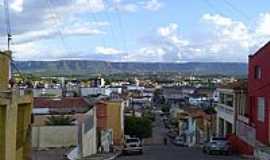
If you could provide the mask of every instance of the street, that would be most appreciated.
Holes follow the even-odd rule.
[[[163,145],[163,138],[166,132],[166,129],[164,128],[159,116],[156,116],[156,122],[154,122],[153,135],[151,139],[145,141],[144,150],[144,154],[142,155],[123,155],[117,159],[120,160],[173,160],[177,159],[190,160],[238,160],[242,159],[238,156],[230,156],[212,155],[208,155],[204,154],[200,148],[194,148],[182,147],[176,146],[170,143],[169,142],[167,146]]]

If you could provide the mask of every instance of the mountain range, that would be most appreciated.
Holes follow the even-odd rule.
[[[60,75],[68,75],[74,74],[79,75],[86,74],[101,73],[105,74],[112,73],[139,73],[148,72],[152,73],[159,72],[173,72],[193,74],[199,74],[203,75],[208,74],[234,75],[247,75],[247,63],[221,63],[217,62],[203,63],[198,62],[180,63],[159,63],[137,62],[109,62],[103,61],[81,60],[60,60],[58,61],[16,61],[15,64],[22,72],[27,73],[38,73],[45,74],[50,73]]]

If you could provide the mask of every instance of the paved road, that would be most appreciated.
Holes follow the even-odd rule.
[[[210,156],[202,153],[201,150],[202,149],[194,148],[180,147],[176,147],[171,145],[167,146],[157,145],[154,145],[150,146],[145,146],[144,149],[144,154],[142,155],[132,155],[122,156],[117,159],[118,160],[238,160],[242,159],[237,156],[228,156],[212,155]]]
[[[164,128],[159,116],[157,116],[157,120],[154,125],[156,126],[153,129],[153,136],[152,140],[147,140],[148,144],[144,146],[144,154],[142,155],[132,155],[122,156],[117,159],[118,160],[240,160],[241,158],[237,156],[227,156],[213,155],[209,155],[203,154],[200,148],[199,148],[177,147],[172,144],[167,144],[169,145],[165,146],[162,144],[162,139],[164,135],[166,130]]]

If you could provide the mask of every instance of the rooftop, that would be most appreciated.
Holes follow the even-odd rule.
[[[82,108],[91,107],[91,103],[89,101],[82,97],[72,97],[54,98],[47,98],[37,97],[39,98],[34,98],[34,108],[78,108],[76,107]]]

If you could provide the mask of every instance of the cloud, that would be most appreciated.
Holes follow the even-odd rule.
[[[145,0],[137,2],[129,2],[122,0],[112,0],[111,6],[110,9],[113,10],[124,12],[133,12],[133,13],[143,9],[150,11],[156,11],[163,7],[164,4],[162,3],[158,0]]]
[[[89,12],[99,12],[105,10],[105,5],[103,0],[76,0],[72,1],[68,0],[55,1],[51,0],[40,0],[37,4],[35,0],[22,1],[24,0],[13,0],[10,5],[11,29],[13,36],[13,44],[27,43],[33,41],[48,39],[54,38],[60,34],[63,36],[88,36],[101,34],[105,34],[104,28],[110,25],[108,22],[100,21],[95,22],[91,21],[86,21],[80,17],[84,14],[92,14]],[[1,24],[0,29],[0,37],[6,36],[5,34],[6,26]],[[0,11],[4,9],[3,6],[0,6]],[[4,21],[3,17],[0,17],[0,21]]]
[[[156,11],[160,9],[163,5],[164,4],[157,0],[147,0],[149,1],[143,2],[145,10],[146,9],[152,11]]]
[[[96,53],[106,55],[114,55],[123,53],[123,51],[119,50],[120,49],[105,47],[101,46],[97,46],[95,50],[96,50]]]
[[[15,0],[10,4],[10,8],[16,11],[17,12],[22,12],[23,10],[23,8],[24,0]]]
[[[133,52],[126,54],[122,57],[121,61],[127,61],[132,62],[136,61],[151,62],[160,62],[164,61],[164,57],[163,57],[166,52],[164,49],[157,46],[156,47],[152,46],[153,47],[144,47],[137,50],[134,50]]]
[[[256,30],[256,32],[259,36],[260,35],[266,36],[264,35],[270,36],[270,13],[263,13],[262,15],[261,13],[258,21],[258,26]]]
[[[253,28],[240,21],[233,20],[232,18],[222,16],[218,14],[203,14],[199,22],[203,32],[203,38],[195,35],[191,37],[184,37],[177,23],[170,23],[157,29],[157,35],[155,36],[148,37],[147,45],[135,52],[130,57],[139,61],[142,60],[167,61],[180,62],[193,61],[214,62],[218,61],[225,62],[247,62],[248,55],[252,54],[269,40],[270,36],[269,27],[270,29],[270,13],[264,13],[259,16],[255,28]]]

